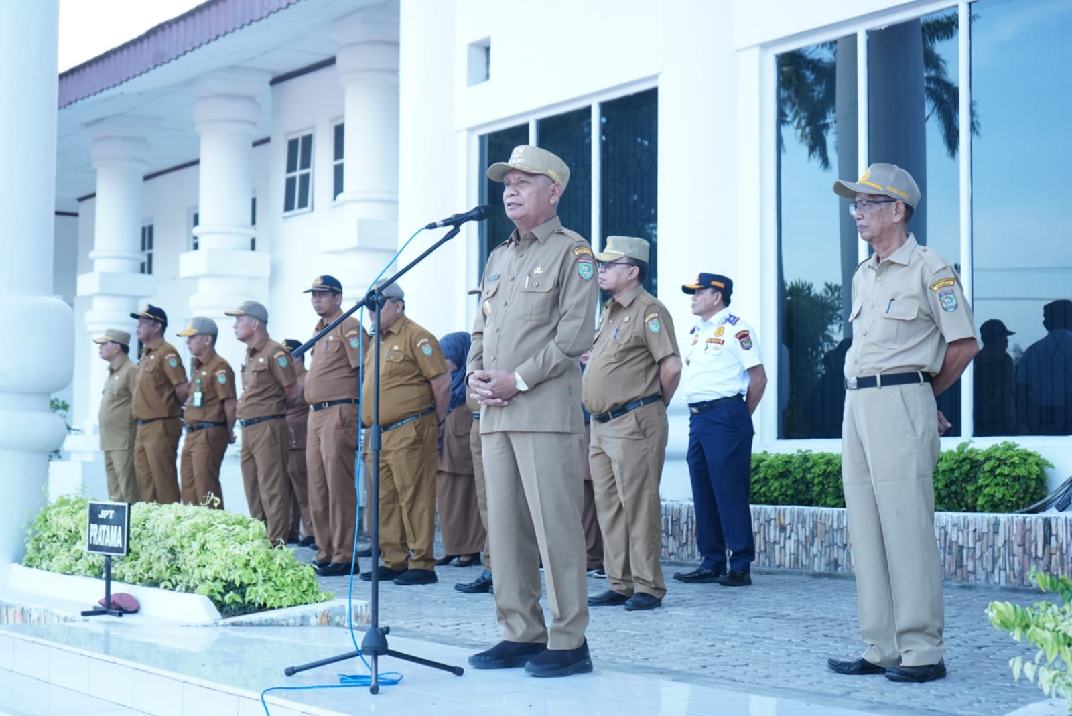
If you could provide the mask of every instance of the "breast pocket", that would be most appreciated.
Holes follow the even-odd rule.
[[[389,348],[383,354],[383,369],[384,373],[394,373],[401,369],[405,358],[404,352],[399,349]]]
[[[913,298],[905,298],[892,300],[883,315],[883,319],[880,324],[882,333],[881,340],[886,343],[901,345],[907,342],[918,332],[916,322],[919,316],[920,308],[918,300]]]
[[[541,281],[537,283],[530,282],[529,286],[521,288],[520,295],[522,319],[532,321],[544,321],[550,318],[554,306],[556,294],[553,290],[554,284],[550,280],[546,283]]]
[[[256,387],[262,387],[268,383],[272,379],[268,364],[259,362],[246,371],[249,378],[249,383],[247,388]]]

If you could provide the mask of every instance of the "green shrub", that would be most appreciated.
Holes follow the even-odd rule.
[[[288,549],[269,545],[263,523],[245,516],[181,504],[162,505],[141,503],[132,505],[128,556],[113,561],[113,577],[118,581],[204,595],[214,603],[222,615],[227,616],[325,601],[333,596],[320,590],[312,566],[299,563]],[[104,557],[86,553],[87,498],[67,496],[44,508],[35,518],[28,532],[24,566],[68,574],[102,578]]]
[[[1002,442],[991,446],[982,451],[978,481],[973,492],[976,499],[975,510],[981,512],[1009,512],[1022,509],[1044,498],[1047,491],[1046,467],[1053,467],[1050,462],[1036,452],[1022,448],[1011,442]]]
[[[974,511],[980,463],[980,449],[971,447],[968,442],[962,442],[953,450],[946,451],[940,454],[934,473],[935,510],[954,512]]]
[[[750,489],[752,502],[758,504],[783,505],[804,505],[830,507],[845,507],[841,484],[841,456],[836,453],[814,453],[810,451],[797,451],[793,453],[757,453],[752,456]]]
[[[1061,602],[1039,601],[1027,608],[1007,602],[991,602],[987,609],[987,615],[992,625],[999,630],[1009,632],[1016,641],[1026,641],[1038,648],[1033,659],[1027,661],[1020,655],[1009,661],[1015,681],[1023,677],[1037,685],[1045,695],[1069,699],[1069,707],[1072,714],[1072,581],[1068,577],[1052,575],[1033,569],[1030,579],[1042,592],[1058,594]]]

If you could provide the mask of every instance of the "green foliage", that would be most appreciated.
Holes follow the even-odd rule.
[[[757,453],[752,455],[751,474],[751,502],[758,504],[787,505],[806,505],[828,507],[845,507],[841,483],[841,455],[834,453],[814,453],[810,451],[798,451],[793,453]]]
[[[1033,570],[1030,579],[1042,592],[1059,595],[1060,603],[1040,600],[1027,608],[1008,602],[991,602],[987,609],[987,615],[992,625],[999,630],[1009,632],[1017,642],[1025,641],[1036,647],[1037,651],[1031,660],[1018,655],[1009,662],[1015,680],[1025,678],[1039,687],[1045,695],[1069,699],[1069,707],[1072,714],[1072,601],[1072,579]]]
[[[244,516],[180,504],[163,505],[140,503],[132,505],[129,555],[113,562],[113,578],[124,582],[204,595],[214,603],[222,615],[227,616],[325,601],[333,596],[320,590],[312,567],[298,562],[287,548],[270,546],[263,523]],[[25,566],[67,574],[95,577],[102,577],[104,557],[85,553],[87,498],[66,495],[41,511],[34,520],[28,532]]]
[[[1045,469],[1052,466],[1041,454],[1005,441],[980,450],[965,442],[940,455],[934,474],[935,504],[938,511],[1014,512],[1045,497],[1047,481]],[[751,500],[756,504],[844,507],[840,454],[799,451],[792,453],[756,453],[751,457]]]

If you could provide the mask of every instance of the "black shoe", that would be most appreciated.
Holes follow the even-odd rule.
[[[464,568],[478,565],[480,562],[480,554],[473,554],[465,557],[459,556],[454,565],[455,567]]]
[[[456,583],[453,588],[460,592],[469,594],[480,593],[487,593],[491,591],[493,583],[491,574],[485,570],[475,581],[467,583]]]
[[[636,592],[625,602],[624,607],[626,611],[651,610],[660,607],[663,600],[650,594],[640,592]]]
[[[382,565],[377,568],[378,579],[380,582],[393,580],[404,572],[404,570],[397,570]],[[372,576],[371,571],[360,574],[360,579],[364,581],[371,581]]]
[[[316,548],[315,539],[313,536],[306,536],[298,541],[298,545],[302,547],[309,547]]]
[[[611,590],[607,590],[598,595],[588,597],[587,602],[588,606],[619,606],[625,604],[632,596],[623,594]]]
[[[828,668],[833,672],[844,675],[867,675],[882,674],[886,672],[886,668],[868,661],[862,658],[849,661],[845,660],[827,659]]]
[[[709,569],[702,567],[698,568],[689,572],[682,572],[674,573],[673,578],[678,581],[686,583],[712,583],[717,582],[725,573],[723,568]]]
[[[916,666],[896,666],[885,669],[885,675],[888,680],[896,682],[922,683],[944,678],[947,674],[943,659],[935,664]]]
[[[295,537],[290,537],[286,539],[285,543],[290,546],[298,546],[300,541],[298,537],[294,536]]]
[[[403,572],[393,579],[394,584],[402,586],[415,585],[423,585],[432,584],[438,582],[437,576],[434,570],[428,569],[408,569]]]
[[[749,572],[737,571],[732,571],[716,580],[722,585],[732,587],[750,586],[752,583]]]
[[[435,561],[436,566],[444,566],[448,565],[456,559],[457,555],[447,555]]]
[[[489,649],[470,656],[467,662],[473,667],[479,669],[496,669],[515,668],[525,666],[530,659],[546,650],[546,644],[542,643],[505,641],[505,639]]]
[[[525,667],[526,672],[535,677],[560,677],[591,672],[593,668],[586,639],[579,648],[564,650],[545,649],[540,653],[528,661]]]
[[[358,550],[357,555],[359,557],[371,557],[371,548],[364,548]]]
[[[348,562],[344,563],[340,562],[331,562],[322,566],[317,569],[318,575],[324,577],[347,575],[351,574],[351,564]],[[353,568],[357,568],[356,562]]]
[[[329,564],[331,560],[323,560],[323,561],[313,558],[310,562],[314,567],[318,569],[323,567]]]

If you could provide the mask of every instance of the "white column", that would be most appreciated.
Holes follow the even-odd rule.
[[[222,313],[253,297],[265,302],[266,296],[252,297],[253,279],[266,279],[270,271],[270,258],[266,253],[249,250],[255,231],[250,222],[250,204],[254,188],[252,144],[256,134],[261,112],[256,96],[268,87],[269,75],[256,71],[236,68],[217,72],[199,81],[195,88],[199,97],[194,106],[194,119],[200,138],[199,191],[199,226],[194,230],[200,248],[180,255],[180,277],[196,279],[197,287],[190,301],[190,314],[212,317],[220,327],[217,350],[237,369],[245,350],[233,336],[232,320]]]
[[[41,506],[48,470],[48,453],[62,444],[65,434],[63,421],[49,412],[48,395],[65,387],[72,377],[73,321],[70,307],[51,294],[57,122],[57,43],[58,9],[56,0],[39,0],[35,2],[0,2],[0,97],[17,99],[17,105],[0,112],[0,135],[6,139],[5,169],[0,175],[0,213],[6,225],[0,235],[0,309],[6,335],[15,337],[17,348],[0,353],[0,462],[5,516],[0,522],[0,573],[22,556],[26,523]]]
[[[325,246],[326,250],[347,251],[354,249],[395,250],[398,243],[399,80],[398,7],[396,3],[385,3],[354,14],[336,23],[332,36],[341,45],[336,56],[336,69],[344,94],[344,190],[336,200],[342,206],[343,224]]]
[[[130,331],[133,340],[135,322],[129,317],[142,301],[156,292],[156,283],[153,276],[140,273],[141,254],[140,235],[143,218],[143,178],[146,168],[144,159],[148,146],[144,139],[132,133],[130,126],[104,122],[95,128],[95,138],[91,146],[91,155],[96,174],[94,245],[89,257],[93,263],[93,270],[78,277],[77,295],[89,298],[91,304],[83,316],[88,336],[98,335],[109,327]],[[95,451],[98,445],[96,435],[99,403],[108,368],[103,361],[90,361],[89,376],[82,395],[76,396],[75,421],[86,433],[83,447]]]

